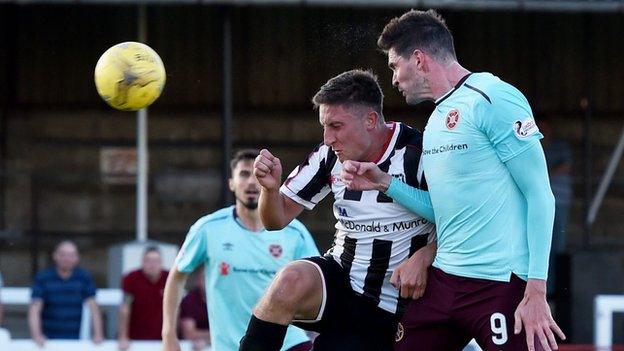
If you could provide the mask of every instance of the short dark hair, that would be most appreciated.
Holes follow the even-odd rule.
[[[230,162],[230,167],[232,172],[236,167],[237,165],[240,161],[249,160],[255,160],[255,159],[259,154],[259,150],[255,149],[241,149],[235,153]]]
[[[376,75],[370,71],[356,69],[344,72],[341,74],[328,80],[312,98],[315,109],[322,104],[342,104],[353,105],[351,104],[365,105],[373,108],[381,117],[384,96],[378,82]]]
[[[434,10],[431,9],[427,11],[412,10],[399,17],[393,18],[384,28],[377,42],[378,47],[387,53],[390,49],[394,49],[397,54],[403,57],[408,57],[415,49],[419,49],[439,60],[444,60],[448,58],[456,59],[453,37],[442,16]]]
[[[145,257],[148,254],[152,252],[154,252],[160,255],[161,255],[161,252],[158,246],[152,245],[149,246],[145,248],[143,256]]]

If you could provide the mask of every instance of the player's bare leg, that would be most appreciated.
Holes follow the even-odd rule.
[[[296,261],[283,268],[277,275],[255,309],[246,333],[241,342],[240,351],[277,351],[281,348],[288,324],[294,320],[315,320],[319,314],[323,298],[323,287],[322,278],[317,268],[308,262]]]

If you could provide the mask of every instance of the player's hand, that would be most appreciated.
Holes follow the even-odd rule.
[[[268,190],[275,190],[280,186],[282,170],[281,160],[274,156],[266,149],[262,149],[254,162],[254,174],[262,187]]]
[[[549,307],[546,300],[546,282],[543,280],[529,279],[526,286],[524,297],[517,308],[514,315],[515,319],[515,325],[514,330],[515,334],[519,334],[524,327],[526,335],[526,340],[529,351],[536,350],[535,340],[537,339],[542,348],[546,351],[557,350],[558,346],[555,338],[555,334],[561,339],[565,341],[566,337],[552,317]]]
[[[181,351],[180,343],[177,337],[167,337],[162,339],[163,341],[163,351]]]
[[[348,190],[373,190],[386,191],[390,183],[391,176],[381,170],[375,163],[369,162],[361,162],[348,160],[343,163],[343,167],[340,175]]]
[[[118,349],[121,351],[125,351],[129,349],[130,347],[130,343],[129,339],[122,338],[124,339],[119,339],[118,344]]]
[[[33,340],[37,345],[38,347],[42,348],[44,347],[46,342],[47,342],[47,338],[43,335],[35,335],[37,336],[33,336]]]
[[[428,269],[432,261],[435,254],[435,248],[433,248],[434,256],[431,255],[432,244],[429,245],[420,249],[416,252],[407,260],[400,264],[391,276],[390,282],[395,288],[399,289],[401,298],[406,298],[417,299],[423,296],[426,288],[427,282]]]

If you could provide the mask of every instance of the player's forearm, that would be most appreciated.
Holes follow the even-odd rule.
[[[290,221],[286,216],[286,211],[284,201],[278,189],[268,189],[262,188],[259,200],[259,212],[261,220],[266,229],[271,230],[278,230],[284,228]]]
[[[163,304],[163,314],[162,337],[165,338],[176,338],[176,328],[178,311],[182,295],[183,288],[187,279],[187,274],[179,272],[176,265],[174,265],[171,270],[168,276],[164,291]]]
[[[417,251],[414,255],[419,254],[421,257],[422,263],[426,265],[428,267],[429,265],[430,267],[433,262],[435,258],[435,256],[437,252],[437,241],[433,241],[424,247],[423,247]]]
[[[430,198],[428,192],[418,189],[400,181],[399,179],[392,177],[389,185],[385,193],[387,195],[411,211],[426,219],[431,223],[435,223],[435,216]]]

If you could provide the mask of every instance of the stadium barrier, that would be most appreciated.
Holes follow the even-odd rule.
[[[96,345],[89,341],[77,340],[49,340],[43,348],[39,348],[32,340],[12,340],[5,349],[0,342],[0,349],[14,351],[102,351],[119,351],[117,341],[108,340]],[[130,344],[128,351],[157,351],[162,349],[162,345],[160,341],[135,341]],[[191,343],[184,340],[181,344],[181,351],[191,351],[192,347]],[[210,351],[209,347],[206,351]]]
[[[595,330],[594,345],[561,345],[560,350],[564,351],[624,351],[624,346],[612,346],[613,312],[624,312],[624,295],[597,295],[594,301],[595,310],[594,321]],[[91,321],[89,308],[85,305],[83,311],[80,335],[80,341],[58,340],[49,341],[45,348],[40,349],[30,340],[11,340],[11,351],[28,351],[32,350],[51,351],[96,350],[100,351],[117,350],[117,343],[113,341],[106,341],[99,345],[94,345],[90,340]],[[0,291],[0,301],[6,305],[26,305],[30,304],[31,288],[3,287]],[[123,299],[123,295],[120,289],[97,289],[96,301],[100,307],[112,307],[119,306]],[[130,351],[154,350],[160,348],[160,341],[138,341],[133,343]],[[476,351],[481,350],[473,340],[465,350]],[[189,342],[184,342],[183,350],[190,349]],[[4,350],[2,346],[2,333],[0,333],[0,349]]]
[[[610,350],[613,346],[613,314],[616,312],[624,312],[624,295],[597,295],[594,299],[594,345],[597,350]]]
[[[24,287],[5,287],[0,290],[0,301],[6,305],[29,305],[31,300],[31,289]],[[112,307],[119,306],[123,299],[123,292],[119,289],[98,289],[95,297],[97,304],[101,307]],[[88,307],[85,303],[83,306],[80,334],[80,340],[90,340],[91,322],[91,314]]]
[[[90,341],[91,320],[90,311],[84,304],[81,325],[80,336],[80,340],[48,340],[44,348],[39,348],[31,339],[17,339],[11,340],[9,333],[5,329],[0,329],[0,350],[21,351],[87,351],[91,350],[102,351],[118,351],[118,343],[114,340],[107,340],[100,344],[95,344]],[[0,291],[0,300],[3,305],[29,305],[31,300],[31,289],[24,287],[3,287]],[[115,307],[120,305],[124,296],[120,289],[98,289],[95,297],[96,301],[100,307]],[[148,351],[159,350],[162,346],[160,341],[132,341],[128,351]],[[187,341],[182,341],[181,344],[182,351],[190,351],[192,347],[191,343]],[[206,351],[211,350],[208,347]]]

